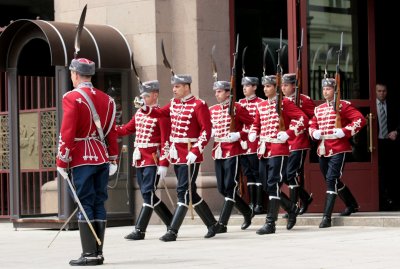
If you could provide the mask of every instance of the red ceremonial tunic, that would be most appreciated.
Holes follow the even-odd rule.
[[[201,163],[203,160],[203,152],[205,147],[208,143],[211,135],[211,122],[209,109],[205,101],[190,94],[184,98],[180,99],[171,99],[170,103],[161,108],[149,108],[143,113],[153,117],[159,118],[162,117],[169,117],[171,122],[171,132],[169,141],[171,145],[168,156],[171,164],[187,164],[186,156],[188,155],[189,150],[197,156],[195,163]]]
[[[277,135],[279,131],[279,116],[276,110],[276,96],[275,98],[266,100],[258,104],[254,122],[251,127],[250,133],[253,132],[260,136],[259,147],[258,145],[257,153],[259,158],[268,158],[278,156],[289,156],[289,146],[287,141],[283,142],[277,139]],[[291,140],[292,139],[302,133],[307,129],[309,120],[305,113],[301,110],[292,102],[285,98],[282,101],[282,110],[281,112],[284,120],[286,132]]]
[[[310,122],[309,132],[311,137],[316,130],[320,130],[322,131],[318,146],[317,152],[318,156],[330,157],[336,154],[347,152],[351,152],[352,148],[349,139],[361,130],[365,126],[366,122],[364,117],[357,109],[353,107],[349,101],[341,100],[340,99],[339,112],[341,119],[341,128],[345,135],[343,138],[337,138],[333,133],[333,129],[335,128],[336,116],[336,112],[334,111],[332,102],[326,102],[316,107],[314,115]]]
[[[243,153],[239,140],[234,142],[229,142],[229,138],[231,118],[228,112],[229,106],[229,102],[223,102],[223,103],[211,106],[210,108],[211,120],[214,131],[215,129],[214,140],[214,144],[212,154],[213,159],[224,159],[233,157],[239,155]],[[251,125],[253,121],[253,117],[249,114],[247,110],[242,107],[239,103],[235,103],[235,132],[241,132],[241,138],[245,140],[247,139],[247,133],[242,131],[244,124]]]
[[[261,98],[254,95],[252,97],[240,99],[238,102],[239,102],[241,106],[248,110],[249,114],[253,117],[253,121],[256,115],[257,105],[261,102],[265,100]],[[245,150],[243,154],[254,154],[257,152],[258,142],[258,138],[253,142],[249,142],[251,141],[246,140],[242,142],[243,145],[247,145],[243,149]],[[245,124],[243,127],[243,131],[247,132],[248,133],[250,129],[251,125],[252,124]]]
[[[111,121],[115,112],[115,103],[112,97],[93,87],[91,83],[82,83],[77,87],[82,89],[91,99],[95,107],[100,118],[102,128],[105,136],[106,144],[101,141],[92,117],[92,113],[89,105],[84,97],[75,89],[64,94],[62,101],[63,109],[63,117],[60,132],[58,150],[56,162],[58,167],[65,168],[71,168],[83,165],[97,165],[109,162],[111,160],[116,160],[118,156],[117,134],[115,130],[115,120]]]
[[[304,130],[304,131],[297,136],[296,136],[292,139],[288,139],[289,146],[289,150],[292,151],[308,149],[310,149],[310,144],[309,135],[307,131],[307,129]],[[306,95],[300,94],[299,97],[299,107],[307,116],[310,120],[313,117],[314,113],[315,105],[313,101],[310,97]],[[294,103],[295,103],[295,94],[292,95],[287,97],[284,98],[286,98]]]
[[[125,125],[117,126],[116,130],[119,136],[123,136],[135,133],[134,152],[133,154],[132,165],[138,167],[152,166],[156,165],[168,167],[169,163],[168,158],[169,144],[170,126],[171,124],[169,118],[164,117],[162,118],[153,118],[144,114],[141,110],[138,110],[129,122]],[[154,107],[159,107],[158,105]]]

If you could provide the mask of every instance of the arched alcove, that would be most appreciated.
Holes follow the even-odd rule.
[[[9,167],[5,170],[9,175],[11,218],[15,226],[57,227],[70,215],[74,208],[66,183],[56,177],[55,155],[57,151],[58,133],[62,113],[61,102],[63,94],[72,88],[68,67],[74,55],[74,41],[76,24],[33,20],[17,20],[8,26],[0,36],[0,70],[6,71],[7,79],[9,114],[0,117],[7,117],[8,131]],[[96,74],[93,79],[96,86],[105,91],[112,88],[115,100],[119,100],[120,115],[125,108],[124,117],[130,118],[131,105],[126,100],[131,100],[132,91],[130,87],[131,52],[127,41],[116,28],[106,25],[85,25],[81,35],[81,47],[78,56],[93,60],[96,64]],[[112,219],[115,211],[119,222],[132,222],[129,203],[120,200],[119,189],[110,190],[109,208],[110,224],[113,225]],[[124,177],[126,181],[130,169],[126,168]],[[71,222],[69,227],[74,228],[77,223]]]

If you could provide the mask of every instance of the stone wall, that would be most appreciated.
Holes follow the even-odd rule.
[[[230,40],[229,1],[201,0],[104,0],[72,1],[55,0],[55,21],[78,22],[83,7],[87,2],[86,24],[108,24],[118,29],[125,36],[134,54],[135,64],[142,81],[159,79],[161,87],[160,104],[164,106],[172,96],[170,81],[170,71],[164,67],[160,43],[164,41],[167,56],[175,72],[179,74],[191,74],[193,79],[192,88],[193,93],[206,101],[209,106],[216,103],[212,86],[211,50],[214,44],[216,45],[216,61],[219,80],[230,80]],[[212,140],[205,150],[205,161],[202,165],[197,182],[199,187],[199,192],[210,205],[214,212],[219,212],[223,199],[216,189],[216,182],[214,170],[214,163],[211,157]],[[169,176],[174,177],[172,166],[169,170]],[[136,199],[137,208],[141,206],[140,199]],[[176,194],[174,186],[171,186],[171,193]],[[169,205],[168,197],[165,196],[163,200]]]

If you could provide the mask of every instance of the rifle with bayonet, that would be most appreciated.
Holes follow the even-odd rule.
[[[295,91],[295,102],[296,106],[299,106],[300,102],[300,96],[302,88],[302,82],[301,78],[302,74],[301,69],[301,56],[303,44],[303,28],[301,31],[301,39],[300,46],[298,46],[298,52],[297,67],[296,72]]]
[[[237,34],[236,45],[235,51],[233,54],[233,62],[231,74],[230,85],[230,92],[229,107],[228,111],[230,118],[230,132],[234,132],[236,131],[235,120],[235,112],[236,92],[236,63],[238,54],[239,42],[239,34]]]
[[[282,106],[283,96],[281,88],[282,68],[280,61],[281,61],[281,55],[283,51],[282,42],[282,30],[280,30],[280,46],[278,50],[277,51],[277,57],[276,84],[277,96],[276,111],[279,117],[279,131],[285,131],[285,125],[282,113]]]
[[[340,83],[341,85],[340,76],[340,57],[342,53],[343,41],[343,31],[341,34],[340,47],[338,51],[336,52],[337,54],[337,60],[335,78],[336,82],[334,94],[334,99],[333,108],[336,114],[335,127],[336,128],[341,128],[341,124],[340,107],[340,97],[341,99],[340,92]]]

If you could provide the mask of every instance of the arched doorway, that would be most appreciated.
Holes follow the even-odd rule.
[[[40,20],[18,20],[8,26],[0,38],[0,68],[6,71],[8,106],[7,122],[8,126],[8,167],[0,171],[9,179],[10,199],[10,216],[15,226],[31,226],[48,227],[59,226],[70,215],[74,208],[66,183],[56,177],[55,156],[57,150],[59,122],[61,118],[61,99],[63,94],[72,88],[70,81],[68,66],[74,51],[74,38],[76,25],[68,23],[49,22]],[[125,39],[118,30],[106,25],[86,25],[82,34],[80,56],[92,59],[96,64],[96,74],[94,81],[100,89],[108,90],[113,89],[112,93],[122,109],[130,110],[127,103],[122,104],[123,100],[130,100],[131,90],[122,91],[121,89],[129,89],[130,69],[130,49]],[[130,206],[124,201],[110,199],[108,204],[113,209],[109,211],[110,218],[131,223]],[[125,169],[125,179],[128,178],[129,169]],[[110,192],[111,197],[119,190],[114,190]],[[71,227],[75,225],[72,221]]]

